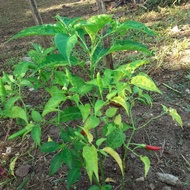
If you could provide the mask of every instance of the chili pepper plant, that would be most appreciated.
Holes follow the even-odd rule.
[[[161,94],[161,92],[151,78],[145,72],[141,72],[138,69],[148,63],[148,60],[143,59],[124,64],[116,67],[112,70],[108,68],[102,67],[104,57],[109,54],[124,51],[138,51],[151,56],[152,54],[145,45],[125,37],[128,32],[135,31],[141,32],[144,35],[154,37],[154,34],[148,27],[141,23],[129,20],[124,22],[120,22],[111,15],[103,15],[93,16],[87,20],[80,18],[71,18],[56,16],[57,21],[56,24],[46,24],[25,29],[14,36],[10,40],[22,37],[40,35],[48,35],[53,37],[53,42],[51,47],[45,49],[39,44],[33,44],[33,49],[28,52],[29,60],[20,62],[16,65],[12,74],[3,73],[3,75],[0,79],[0,92],[1,104],[0,115],[1,119],[14,118],[19,127],[19,131],[9,136],[10,140],[20,136],[24,138],[27,134],[31,134],[32,138],[42,152],[55,154],[53,155],[49,170],[49,175],[54,175],[64,163],[68,168],[66,184],[67,189],[71,188],[75,182],[79,180],[82,174],[80,169],[84,168],[89,178],[89,190],[112,189],[111,185],[106,185],[105,165],[106,159],[109,155],[116,161],[120,169],[122,178],[121,185],[122,190],[125,186],[125,162],[129,151],[133,153],[145,164],[145,177],[150,167],[150,161],[148,157],[136,153],[136,148],[142,148],[150,150],[159,150],[159,147],[150,146],[133,142],[133,136],[139,130],[147,126],[151,122],[161,117],[167,113],[182,126],[181,118],[175,109],[169,108],[163,105],[163,112],[158,115],[153,117],[147,122],[136,126],[136,121],[132,111],[136,103],[148,104],[152,107],[152,100],[149,92],[153,92]],[[45,104],[38,107],[26,104],[27,94],[24,93],[27,89],[34,90],[30,93],[44,91],[44,98]],[[57,141],[47,137],[44,141],[43,130],[48,123],[60,129],[60,139]],[[112,40],[109,48],[103,48],[103,39],[110,35]],[[80,68],[86,77],[81,76],[75,72],[76,68]],[[120,156],[117,150],[123,146],[123,154]],[[121,113],[125,114],[126,121],[123,117]]]

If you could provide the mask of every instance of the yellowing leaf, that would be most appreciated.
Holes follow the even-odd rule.
[[[157,87],[150,77],[144,73],[139,73],[138,75],[133,77],[131,81],[131,85],[132,84],[146,90],[152,91],[156,92],[161,93],[161,92]]]
[[[120,97],[122,96],[116,96],[118,97],[114,97],[111,101],[112,101],[120,105],[125,109],[127,114],[129,113],[129,110],[128,105],[124,98]]]
[[[88,129],[84,128],[81,129],[85,132],[85,133],[88,139],[88,142],[91,143],[92,143],[93,139],[93,136]]]
[[[183,129],[183,124],[182,120],[180,116],[175,109],[171,108],[169,108],[169,113],[175,122],[176,121]]]
[[[140,156],[140,160],[144,163],[145,177],[146,177],[150,168],[150,161],[148,157],[146,156]]]
[[[14,176],[15,176],[14,173],[15,165],[17,160],[19,156],[17,155],[10,163],[10,167],[9,165],[11,175]]]
[[[123,166],[122,165],[122,161],[118,153],[111,148],[110,147],[106,147],[102,150],[104,151],[112,156],[115,160],[119,166],[121,171],[122,175],[124,175]]]
[[[48,141],[46,142],[50,142],[53,141],[49,135],[48,136]]]

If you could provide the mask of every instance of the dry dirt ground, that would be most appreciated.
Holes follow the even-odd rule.
[[[163,57],[153,59],[153,64],[150,68],[150,73],[163,93],[161,96],[155,95],[153,98],[153,108],[137,106],[134,112],[138,122],[145,121],[161,112],[161,104],[177,109],[182,118],[184,126],[182,130],[169,116],[165,116],[151,123],[148,128],[139,132],[134,136],[134,142],[152,144],[162,146],[162,151],[158,152],[148,152],[144,153],[151,159],[151,168],[147,177],[143,178],[143,164],[134,156],[129,154],[127,158],[126,181],[126,190],[190,190],[190,85],[190,44],[188,40],[190,37],[190,28],[189,24],[190,18],[190,4],[188,3],[180,7],[174,8],[173,16],[169,11],[157,13],[145,13],[139,17],[134,17],[153,28],[165,27],[166,29],[169,27],[173,28],[175,23],[180,27],[179,31],[172,33],[174,39],[181,41],[187,40],[187,46],[180,51],[178,56],[173,56],[175,48],[163,48],[167,43],[167,37],[159,36],[160,39],[154,42],[154,47],[161,48],[165,54]],[[62,190],[66,189],[65,184],[66,168],[63,166],[55,176],[48,176],[49,165],[52,157],[52,154],[42,154],[39,150],[34,148],[33,142],[28,139],[23,140],[19,139],[7,142],[6,137],[8,126],[11,126],[11,134],[16,130],[16,126],[10,121],[0,120],[0,147],[2,147],[1,153],[5,152],[7,147],[11,147],[11,153],[6,156],[0,155],[0,169],[9,170],[9,165],[11,161],[16,155],[20,155],[14,167],[15,173],[15,179],[10,181],[0,173],[0,189],[7,190],[17,189],[30,190],[40,190],[44,189],[49,190],[55,189]],[[37,42],[39,38],[27,38],[21,39],[4,44],[5,41],[24,28],[35,25],[26,0],[12,0],[10,1],[0,0],[0,40],[1,44],[0,67],[0,76],[3,71],[10,72],[19,59],[25,56],[27,51],[30,47],[29,41]],[[62,16],[72,17],[81,16],[88,18],[91,14],[96,14],[95,4],[91,1],[65,0],[37,0],[38,6],[45,24],[55,22],[54,15],[59,14]],[[106,177],[113,179],[110,183],[115,190],[120,188],[121,175],[117,165],[111,159],[106,162]],[[115,10],[108,7],[108,11],[114,12],[119,18],[132,19],[134,15],[138,15],[138,7],[132,6],[133,9],[129,9],[128,5]],[[83,176],[73,187],[73,189],[83,190],[87,190],[90,185],[85,171]],[[164,182],[158,178],[157,173],[170,174],[174,177],[178,177],[181,183],[173,184],[169,181]],[[175,17],[175,13],[183,10],[186,15],[186,20],[181,17]],[[48,133],[53,137],[58,135],[56,129],[50,127]],[[168,22],[169,19],[173,19],[171,26],[164,25],[164,21]],[[7,181],[4,185],[2,184]]]

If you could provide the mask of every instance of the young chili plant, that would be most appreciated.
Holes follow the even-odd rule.
[[[56,16],[57,24],[47,24],[28,28],[13,36],[11,40],[25,36],[40,35],[51,35],[54,39],[54,44],[49,48],[45,50],[39,45],[34,44],[34,50],[30,50],[28,54],[31,60],[19,63],[15,68],[14,76],[20,70],[20,74],[25,73],[20,79],[29,81],[26,86],[30,86],[36,91],[41,88],[50,94],[43,98],[47,100],[42,111],[31,108],[27,114],[23,111],[15,114],[13,118],[19,118],[25,121],[25,127],[9,137],[9,139],[24,135],[30,132],[33,139],[43,152],[49,153],[54,152],[55,154],[50,165],[50,175],[55,174],[61,167],[63,163],[67,165],[68,170],[66,185],[69,190],[82,174],[80,169],[85,168],[91,184],[95,184],[88,189],[91,190],[104,190],[113,188],[109,185],[106,185],[105,162],[107,157],[110,156],[116,161],[121,171],[122,179],[122,184],[121,189],[124,189],[125,174],[124,170],[127,151],[134,153],[145,165],[145,177],[150,167],[150,162],[147,156],[139,155],[134,151],[138,148],[154,149],[152,147],[133,143],[133,137],[136,132],[145,127],[154,120],[168,113],[182,126],[182,121],[176,110],[163,106],[163,112],[159,115],[152,118],[148,121],[140,126],[136,126],[136,122],[132,111],[137,102],[152,105],[152,100],[148,92],[150,91],[161,94],[161,92],[151,78],[145,72],[139,72],[139,68],[149,63],[147,60],[138,60],[118,66],[112,70],[107,68],[99,69],[103,58],[110,53],[132,50],[137,51],[151,55],[151,53],[145,45],[125,38],[127,32],[136,30],[150,36],[154,36],[153,32],[143,24],[138,22],[132,21],[120,22],[111,15],[96,15],[86,20],[79,18],[69,18]],[[45,124],[51,124],[60,129],[60,136],[61,140],[57,141],[50,139],[46,143],[41,137]],[[7,94],[6,80],[1,78],[1,98],[2,106],[7,103],[10,111],[14,108],[15,101],[11,101]],[[112,42],[109,48],[103,48],[103,39],[110,35]],[[121,147],[125,148],[123,154],[119,155],[116,150]],[[71,125],[69,122],[79,120],[78,124]],[[127,121],[123,119],[121,112],[126,115]],[[26,114],[30,115],[30,121],[26,120]],[[82,75],[74,70],[80,68]],[[105,33],[100,32],[104,29]]]

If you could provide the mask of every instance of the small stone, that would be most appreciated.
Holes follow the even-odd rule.
[[[177,186],[177,185],[181,185],[181,182],[178,177],[175,176],[170,174],[164,173],[165,174],[158,172],[156,174],[158,178],[158,180],[159,180],[164,183],[166,183],[170,185]]]
[[[155,185],[151,183],[149,186],[151,190],[154,190],[155,189]]]
[[[175,26],[171,29],[172,34],[173,33],[177,33],[181,31],[180,30],[177,25]]]
[[[140,177],[135,180],[137,182],[143,182],[145,180],[144,177]]]
[[[20,177],[24,177],[29,173],[30,167],[29,165],[21,165],[20,168],[19,166],[15,172],[16,176]]]
[[[161,189],[164,190],[172,190],[171,187],[167,186],[165,186]]]

